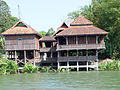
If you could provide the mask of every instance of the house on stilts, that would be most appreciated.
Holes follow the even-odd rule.
[[[85,18],[85,17],[81,15],[75,19],[70,25],[69,28],[63,21],[63,24],[58,28],[56,33],[55,33],[51,36],[44,36],[44,37],[28,25],[21,21],[17,22],[13,27],[2,33],[5,37],[5,45],[8,58],[9,59],[15,60],[20,66],[24,65],[28,62],[29,62],[35,65],[44,66],[50,66],[53,68],[75,68],[77,71],[82,70],[84,69],[88,71],[90,67],[91,68],[96,68],[98,71],[98,54],[100,50],[105,49],[104,37],[109,33],[107,32],[94,26],[92,22]]]

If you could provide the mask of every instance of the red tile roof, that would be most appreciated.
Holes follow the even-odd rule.
[[[60,32],[66,29],[67,28],[69,27],[67,25],[64,21],[60,27],[58,27],[57,32],[56,32],[52,35],[54,36]]]
[[[41,41],[56,41],[54,37],[52,36],[45,36],[39,39]]]
[[[72,26],[81,25],[90,25],[94,23],[92,22],[84,17],[84,16],[81,15],[75,19],[70,25]]]
[[[83,16],[81,15],[78,17],[71,23],[69,28],[67,28],[64,30],[56,34],[56,36],[68,36],[72,35],[70,36],[77,35],[92,35],[103,34],[107,34],[109,33],[101,29],[94,26],[92,25],[94,24]]]
[[[2,33],[4,35],[10,35],[23,34],[35,34],[41,37],[43,35],[40,34],[31,27],[23,22],[24,21],[18,21],[13,27],[9,29]],[[25,25],[26,26],[18,26],[19,23],[21,23]]]
[[[88,25],[90,26],[72,26],[61,32],[56,35],[57,36],[65,36],[78,35],[93,35],[96,34],[94,35],[101,34],[107,34],[109,33],[105,31],[92,25]]]

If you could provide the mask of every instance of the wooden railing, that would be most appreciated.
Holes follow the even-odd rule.
[[[50,48],[46,47],[48,48],[40,48],[40,52],[51,52],[49,51],[54,52],[56,51],[56,48],[54,47],[48,47]]]
[[[97,56],[70,56],[68,57],[58,57],[58,61],[69,61],[67,60],[72,61],[93,61],[97,59]]]
[[[5,49],[8,50],[29,50],[36,49],[35,46],[35,44],[31,44],[21,45],[7,45],[9,44],[5,45]]]
[[[60,50],[68,50],[81,49],[105,49],[105,44],[76,44],[74,45],[58,45],[57,48],[58,52]]]

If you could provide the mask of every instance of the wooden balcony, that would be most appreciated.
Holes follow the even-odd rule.
[[[99,57],[95,56],[70,56],[68,57],[58,57],[58,61],[63,61],[61,62],[68,61],[94,61]]]
[[[40,48],[40,52],[55,52],[56,50],[56,48],[54,47],[50,47],[48,48]]]
[[[75,50],[78,49],[76,50],[83,49],[105,49],[105,44],[75,44],[73,45],[58,45],[57,47],[57,51],[64,50]]]
[[[43,63],[46,62],[44,63],[49,62],[57,62],[57,57],[51,57],[53,58],[49,57],[48,58],[47,57],[45,61],[43,58],[39,58],[43,61],[40,61]]]
[[[35,46],[35,44],[31,44],[23,45],[17,45],[19,44],[15,45],[11,45],[7,44],[9,45],[5,45],[5,49],[8,50],[32,50],[37,49]]]

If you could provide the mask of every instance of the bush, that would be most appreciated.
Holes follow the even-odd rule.
[[[119,60],[115,60],[112,62],[103,63],[99,64],[99,68],[100,70],[109,71],[119,71],[120,69],[120,61]]]
[[[27,63],[24,67],[23,72],[26,73],[24,72],[30,73],[34,73],[38,71],[39,69],[39,67],[38,66],[34,67],[34,65],[30,63]]]
[[[52,72],[51,67],[42,67],[41,70],[43,72],[51,72],[51,70]]]
[[[18,69],[18,66],[15,61],[9,60],[5,58],[1,57],[0,58],[0,74],[6,74],[11,73],[9,74],[16,73]]]

